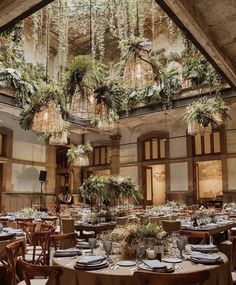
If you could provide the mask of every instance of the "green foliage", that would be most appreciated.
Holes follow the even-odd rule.
[[[68,160],[69,163],[73,163],[78,157],[88,156],[93,150],[92,146],[91,146],[90,142],[86,142],[85,144],[81,144],[76,146],[72,146],[67,152],[67,156]]]
[[[87,55],[81,55],[74,58],[68,67],[65,76],[65,88],[68,96],[70,97],[74,96],[76,89],[81,92],[81,95],[84,96],[91,94],[93,90],[95,90],[105,79],[108,74],[107,71],[107,67],[99,62],[95,61],[91,56]]]
[[[120,197],[133,197],[136,201],[140,201],[144,198],[138,187],[132,178],[127,176],[92,176],[85,180],[80,189],[80,193],[82,197],[90,199],[93,198],[99,198],[102,200],[110,200],[117,199]]]
[[[28,96],[27,104],[24,105],[24,109],[21,113],[20,124],[21,128],[25,130],[29,130],[35,113],[39,112],[41,107],[48,104],[49,101],[52,100],[58,105],[60,106],[62,115],[63,116],[65,117],[67,113],[66,110],[66,104],[64,95],[62,91],[58,86],[51,84],[45,84],[41,86],[41,88],[36,93],[29,97]]]
[[[210,123],[214,126],[218,126],[219,122],[216,120],[215,115],[219,114],[222,118],[222,120],[227,119],[225,118],[230,117],[229,112],[229,108],[227,104],[223,101],[221,97],[217,96],[216,97],[210,98],[205,97],[193,102],[193,103],[188,106],[184,117],[187,122],[188,123],[192,123],[190,122],[196,121],[201,125],[205,127],[207,127]]]

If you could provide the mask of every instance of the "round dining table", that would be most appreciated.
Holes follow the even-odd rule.
[[[61,277],[61,284],[80,285],[128,285],[135,284],[133,274],[136,269],[137,271],[137,266],[126,267],[118,266],[114,266],[97,270],[85,271],[87,270],[79,270],[74,268],[76,262],[82,257],[78,256],[73,258],[67,257],[53,258],[53,264],[61,266],[63,269],[63,274]],[[195,264],[189,260],[185,260],[180,263],[176,264],[176,269],[172,274],[186,273],[191,272],[195,272],[205,270],[209,270],[210,276],[208,280],[203,285],[232,285],[232,280],[230,268],[228,258],[224,254],[220,253],[220,255],[223,259],[223,263],[216,265],[211,265]]]

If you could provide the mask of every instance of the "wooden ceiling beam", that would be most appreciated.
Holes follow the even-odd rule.
[[[200,11],[194,6],[194,1],[177,0],[155,0],[157,3],[168,15],[205,56],[217,70],[227,81],[232,87],[236,87],[236,67],[232,63],[232,61],[218,45],[214,39],[207,24],[206,24],[204,19],[201,15]]]
[[[45,6],[54,1],[55,0],[5,0],[7,1],[2,1],[0,4],[0,33],[7,29],[11,28],[12,27],[19,22],[24,19],[41,9]]]

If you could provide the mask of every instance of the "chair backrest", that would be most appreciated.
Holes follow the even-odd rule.
[[[40,226],[40,231],[49,231],[53,233],[54,231],[55,233],[56,228],[49,224],[43,223],[41,223]]]
[[[188,242],[191,243],[196,243],[196,242],[201,244],[206,244],[207,240],[209,236],[209,233],[205,231],[193,231],[183,230],[181,231],[180,229],[179,234],[182,235],[187,236],[188,238]],[[193,241],[197,241],[195,242]]]
[[[17,223],[17,228],[19,228],[19,223],[23,222],[28,223],[32,223],[34,219],[32,218],[16,218],[15,220]]]
[[[74,224],[75,222],[73,218],[68,218],[70,219],[61,219],[61,230],[63,234],[72,233],[76,232],[75,231],[75,227]]]
[[[42,223],[50,225],[54,227],[56,227],[56,222],[57,224],[58,217],[54,216],[55,217],[41,217]]]
[[[3,227],[7,227],[8,225],[8,223],[9,219],[4,217],[0,217],[0,223],[3,224]]]
[[[39,232],[34,233],[33,238],[33,252],[32,263],[38,265],[49,265],[50,257],[50,235],[53,233],[49,231],[41,231]],[[37,255],[36,253],[37,251]]]
[[[60,285],[60,277],[62,274],[62,268],[59,266],[43,266],[35,265],[28,263],[24,260],[23,259],[19,259],[18,262],[23,274],[23,277],[27,285],[30,285],[31,283],[30,279],[32,279],[32,277],[37,276],[48,277],[47,282],[44,284],[47,285]]]
[[[235,268],[236,270],[236,237],[231,237],[232,245],[232,254],[231,252],[232,256],[232,262],[231,260],[232,264],[232,272]]]
[[[24,241],[20,240],[9,244],[6,247],[6,256],[7,254],[6,262],[5,266],[7,267],[7,271],[9,275],[10,283],[10,285],[16,285],[19,281],[18,275],[17,274],[17,258],[20,256],[25,257],[25,245]]]
[[[37,224],[35,223],[29,222],[25,222],[19,221],[18,224],[18,228],[23,230],[26,234],[27,242],[31,245],[33,245],[33,243],[32,239],[33,235],[35,232],[35,231]]]
[[[210,274],[208,270],[203,270],[201,271],[194,272],[188,273],[176,273],[172,274],[166,273],[153,273],[149,272],[137,271],[134,272],[135,284],[138,285],[175,285],[179,283],[179,284],[184,285],[202,285],[205,281],[209,279]]]
[[[55,250],[59,248],[60,249],[65,249],[75,247],[76,243],[77,245],[77,239],[76,241],[77,234],[75,233],[68,233],[70,234],[65,234],[51,235],[50,239],[50,243],[55,249]]]
[[[163,230],[167,232],[169,234],[173,233],[174,232],[179,231],[181,227],[181,223],[180,221],[166,220],[162,220],[162,226]]]

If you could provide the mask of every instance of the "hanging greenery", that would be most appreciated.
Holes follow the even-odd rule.
[[[200,100],[195,101],[187,107],[186,112],[184,118],[189,125],[189,133],[194,135],[198,132],[202,131],[201,127],[204,128],[211,127],[215,128],[222,124],[227,117],[230,117],[228,105],[223,101],[221,97],[218,96],[211,98],[204,97],[199,99]]]
[[[89,165],[89,157],[88,159],[89,154],[93,151],[93,149],[89,141],[84,144],[81,144],[76,146],[72,146],[69,150],[68,148],[67,154],[68,162],[74,165],[79,166],[85,166]]]
[[[96,88],[98,86],[103,82],[108,74],[108,70],[106,66],[97,61],[94,60],[91,56],[87,55],[81,55],[74,58],[71,62],[67,69],[65,76],[65,87],[67,95],[71,98],[75,93],[77,88],[83,97],[91,94]]]
[[[62,130],[64,126],[64,122],[61,120],[67,115],[65,97],[61,89],[53,84],[45,84],[43,87],[42,85],[39,91],[29,98],[29,101],[20,115],[21,116],[20,121],[20,126],[25,130],[29,130],[32,126],[33,120],[36,114],[38,113],[50,103],[53,103],[53,109],[56,108],[55,112],[60,116],[60,120],[51,122],[53,126],[51,132],[56,132],[57,127],[58,125],[62,126]],[[49,115],[45,115],[45,119],[48,120]],[[42,132],[47,133],[51,131],[46,131],[42,130]],[[47,128],[46,123],[45,124],[45,128]]]

